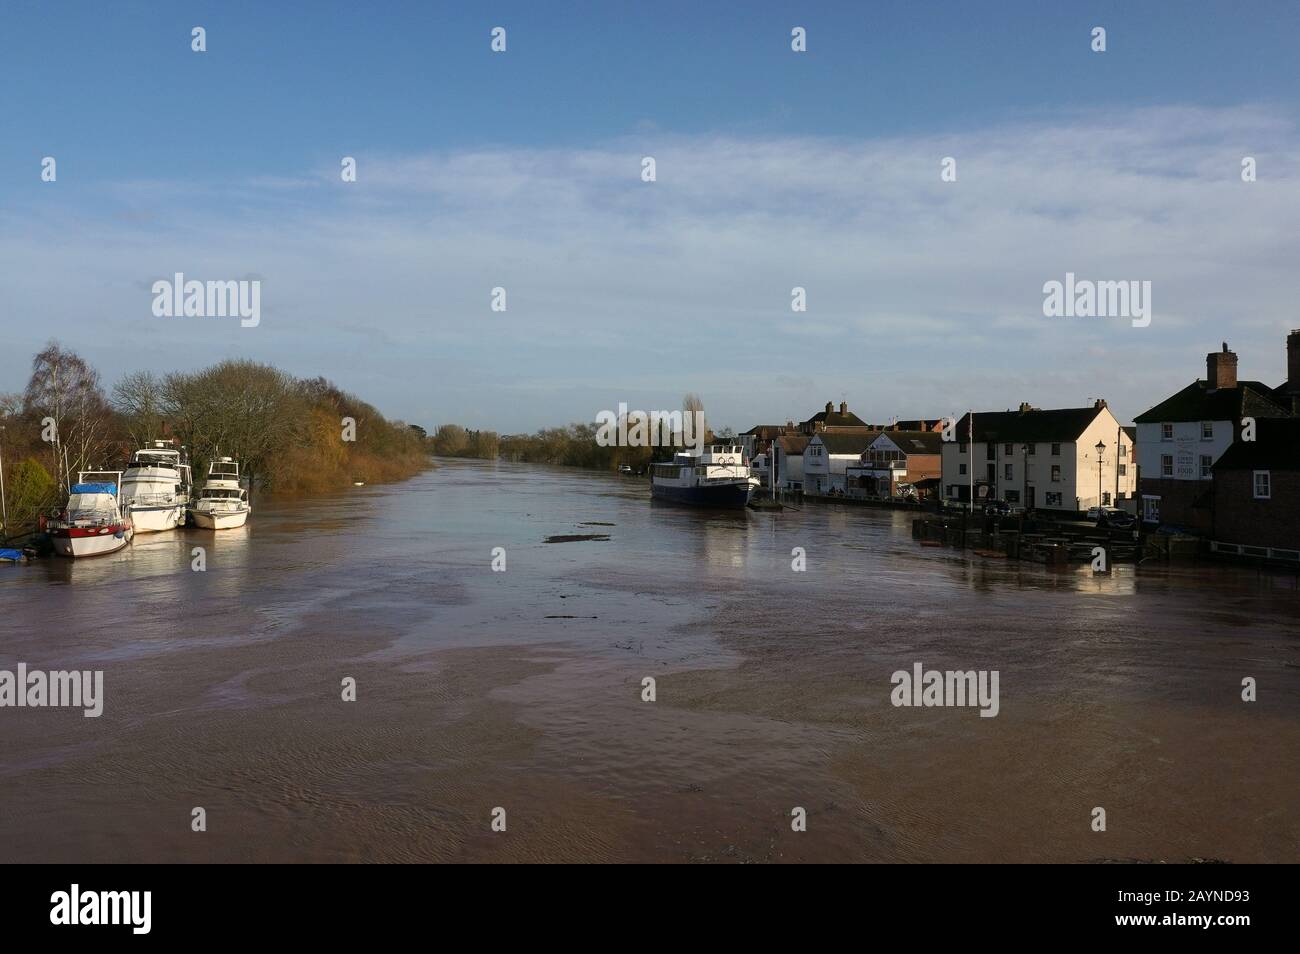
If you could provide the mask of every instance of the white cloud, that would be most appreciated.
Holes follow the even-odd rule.
[[[871,419],[941,413],[962,408],[1072,404],[1100,394],[1130,417],[1201,373],[1203,353],[1226,337],[1241,355],[1242,375],[1275,383],[1283,376],[1282,339],[1297,319],[1293,278],[1300,227],[1300,141],[1294,120],[1264,109],[1177,109],[1070,114],[977,131],[873,140],[687,137],[644,131],[631,140],[578,149],[482,149],[416,156],[357,155],[359,182],[339,182],[336,164],[225,183],[122,183],[92,203],[72,189],[11,210],[0,234],[8,273],[0,291],[10,322],[0,375],[18,388],[30,352],[51,335],[82,351],[110,377],[139,366],[197,365],[235,352],[305,374],[323,373],[408,419],[521,429],[591,416],[632,389],[672,407],[686,390],[703,394],[713,420],[738,426],[799,416],[842,394]],[[197,278],[263,276],[262,327],[153,318],[141,285],[178,270]],[[1118,320],[1042,318],[1042,284],[1068,271],[1087,278],[1151,280],[1155,317],[1146,330]],[[489,289],[508,288],[509,312],[489,312]],[[1240,182],[1241,156],[1256,156],[1260,181]],[[793,285],[808,288],[809,312],[789,311]],[[640,182],[640,158],[656,157],[659,181]],[[943,156],[957,157],[958,182],[938,178]]]

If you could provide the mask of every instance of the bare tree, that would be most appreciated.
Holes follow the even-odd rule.
[[[708,434],[707,424],[704,415],[704,405],[702,400],[696,393],[688,393],[683,399],[683,411],[688,414],[693,414],[698,412],[700,416],[699,420],[701,425],[699,429],[702,437]]]
[[[150,371],[138,371],[124,376],[112,389],[111,406],[122,418],[129,435],[135,447],[145,447],[152,438],[161,437],[164,422],[163,405],[163,383]]]
[[[23,396],[24,408],[31,415],[51,419],[53,426],[52,453],[61,488],[66,490],[72,484],[74,472],[104,465],[103,457],[111,445],[111,419],[110,410],[102,392],[98,373],[79,356],[52,341],[33,360],[33,372]]]

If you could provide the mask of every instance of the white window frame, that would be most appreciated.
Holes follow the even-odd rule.
[[[1173,440],[1173,423],[1161,423],[1161,442]]]
[[[1271,499],[1271,472],[1268,470],[1254,470],[1252,476],[1252,489],[1254,499],[1261,500],[1267,500]],[[1264,492],[1260,494],[1260,479],[1261,475],[1264,479]]]
[[[1213,422],[1203,421],[1200,424],[1201,431],[1200,438],[1201,441],[1211,441],[1214,439],[1213,426]]]
[[[1166,478],[1174,478],[1174,457],[1170,454],[1160,455],[1160,478]],[[1166,462],[1168,462],[1168,469],[1166,473]]]

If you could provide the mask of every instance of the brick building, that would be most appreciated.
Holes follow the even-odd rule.
[[[1300,561],[1300,418],[1258,419],[1254,440],[1241,440],[1234,443],[1213,466],[1212,540],[1249,549],[1239,551],[1249,555]],[[1283,553],[1255,552],[1280,549]]]
[[[1240,437],[1243,418],[1282,418],[1290,416],[1290,409],[1273,389],[1258,381],[1237,379],[1238,357],[1224,343],[1221,351],[1207,354],[1207,379],[1195,381],[1171,397],[1136,417],[1142,519],[1149,524],[1169,525],[1204,533],[1210,532],[1213,519],[1212,504],[1213,466]],[[1294,332],[1287,344],[1300,342]]]

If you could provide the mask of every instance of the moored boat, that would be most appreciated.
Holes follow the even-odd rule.
[[[124,513],[129,517],[136,532],[155,532],[173,529],[184,524],[186,509],[190,501],[190,467],[182,451],[174,448],[167,441],[153,441],[151,446],[136,451],[122,477],[120,497]]]
[[[201,528],[216,530],[237,528],[245,524],[251,511],[246,490],[240,486],[239,464],[230,457],[219,457],[210,462],[208,476],[196,499],[190,506],[190,515],[195,525]]]
[[[55,553],[73,558],[112,554],[130,543],[134,532],[130,518],[124,515],[118,496],[122,473],[104,472],[81,472],[77,483],[70,488],[67,505],[57,516],[46,521],[45,528]]]
[[[698,452],[684,451],[676,453],[671,463],[652,465],[651,492],[654,499],[708,508],[725,509],[741,509],[745,507],[757,482],[744,458],[743,448],[732,445],[707,445]]]

